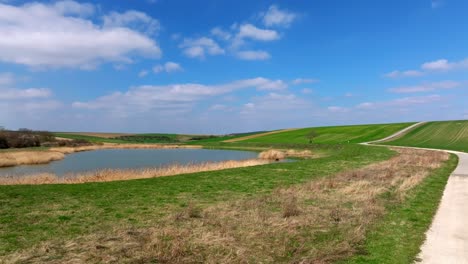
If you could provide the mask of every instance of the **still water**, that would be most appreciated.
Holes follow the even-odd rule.
[[[65,159],[42,165],[27,165],[5,168],[0,168],[0,175],[21,175],[47,172],[62,176],[68,173],[74,173],[90,171],[109,168],[114,169],[143,168],[174,164],[191,164],[212,161],[240,160],[256,158],[258,154],[254,152],[245,151],[225,150],[189,149],[110,149],[75,153],[67,155]]]

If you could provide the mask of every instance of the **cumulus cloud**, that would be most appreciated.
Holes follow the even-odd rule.
[[[217,42],[210,38],[203,37],[196,39],[186,38],[178,47],[182,48],[185,55],[192,58],[205,58],[206,55],[219,55],[225,53],[224,49],[221,48]]]
[[[239,27],[239,31],[237,35],[238,38],[243,39],[247,38],[255,40],[264,41],[271,41],[279,39],[280,37],[277,31],[268,29],[261,29],[251,24],[244,24]]]
[[[151,35],[157,33],[160,29],[160,24],[158,20],[154,19],[146,14],[145,13],[133,10],[130,10],[123,13],[113,12],[103,17],[104,24],[103,24],[105,28],[123,27],[127,27],[134,28],[139,31],[144,32]]]
[[[182,65],[181,67],[180,64],[173,62],[167,62],[164,64],[160,64],[153,67],[153,72],[156,73],[164,72],[169,73],[178,72],[183,71]]]
[[[428,92],[443,89],[450,89],[458,87],[462,84],[461,83],[453,81],[444,81],[440,82],[426,83],[420,85],[410,86],[401,87],[393,88],[389,89],[390,92],[397,93],[409,93],[424,92]]]
[[[279,26],[286,27],[290,26],[293,21],[297,18],[297,14],[294,13],[286,10],[281,10],[275,5],[271,5],[268,9],[263,15],[263,24],[268,27],[275,26]]]
[[[85,18],[94,14],[94,5],[86,4],[68,0],[47,4],[34,2],[18,6],[0,4],[0,36],[0,61],[10,63],[20,64],[32,67],[54,67],[83,68],[87,69],[95,67],[101,63],[108,62],[127,63],[132,61],[132,57],[136,55],[148,57],[158,57],[162,54],[157,43],[144,33],[126,26],[125,22],[136,22],[135,18],[126,21],[122,18],[129,15],[115,13],[109,16],[121,17],[120,19],[108,19],[108,26],[97,24],[93,18]]]
[[[268,52],[260,50],[247,50],[245,51],[240,51],[236,53],[236,55],[239,59],[246,60],[266,60],[271,58],[271,56]]]
[[[232,34],[228,31],[224,30],[220,27],[215,27],[209,32],[214,36],[215,36],[220,39],[226,41],[231,39],[232,38]]]

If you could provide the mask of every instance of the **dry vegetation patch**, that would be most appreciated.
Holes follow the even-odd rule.
[[[385,204],[390,198],[382,198],[382,193],[391,192],[392,202],[399,202],[415,186],[431,173],[432,169],[440,167],[448,158],[447,153],[417,150],[398,149],[399,155],[387,161],[287,188],[281,188],[268,195],[206,206],[198,206],[192,203],[186,208],[173,209],[173,214],[160,221],[158,225],[146,228],[120,228],[111,233],[85,236],[69,241],[48,242],[34,249],[18,252],[6,257],[6,262],[61,263],[90,262],[95,263],[253,263],[330,263],[348,257],[358,251],[368,229],[376,220],[385,213]]]
[[[29,175],[16,175],[0,177],[0,185],[52,184],[77,184],[91,182],[103,182],[138,179],[152,178],[208,171],[254,166],[268,164],[268,161],[256,159],[252,159],[248,160],[242,160],[238,161],[234,160],[218,162],[209,162],[198,164],[181,165],[177,164],[152,168],[134,169],[106,169],[76,174],[71,173],[62,177],[49,173],[44,173]]]

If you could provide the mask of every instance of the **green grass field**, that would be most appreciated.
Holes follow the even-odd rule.
[[[305,160],[295,163],[285,163],[236,169],[141,180],[71,185],[5,186],[0,186],[0,255],[20,249],[30,247],[48,239],[68,239],[78,235],[112,230],[114,226],[130,225],[143,226],[157,223],[159,219],[176,209],[187,205],[189,201],[202,205],[208,205],[223,201],[239,199],[243,197],[256,196],[269,193],[276,188],[300,183],[308,180],[333,174],[344,170],[358,167],[389,158],[392,154],[389,150],[380,148],[368,149],[362,146],[348,146],[344,148],[334,148],[332,157],[312,160]],[[284,170],[286,173],[275,173],[276,170]],[[330,147],[326,151],[332,151]]]
[[[450,121],[430,122],[412,130],[400,138],[380,144],[390,145],[407,146],[454,150],[468,152],[468,120],[461,121]]]
[[[326,144],[355,143],[365,142],[384,138],[397,132],[415,123],[401,123],[399,124],[389,124],[367,125],[346,126],[328,127],[307,128],[284,132],[246,140],[241,142],[276,143],[288,143],[305,144],[309,142],[307,136],[312,130],[318,135],[313,139],[313,143]]]
[[[102,262],[91,255],[100,255],[99,250],[110,250],[115,247],[122,262],[136,260],[118,248],[123,244],[125,250],[130,234],[162,229],[161,238],[137,237],[136,244],[157,239],[160,252],[176,252],[175,256],[152,256],[148,259],[138,258],[140,262],[184,262],[183,257],[197,256],[198,262],[217,254],[223,257],[231,254],[223,251],[227,243],[266,252],[262,245],[270,246],[271,253],[250,262],[281,263],[297,262],[311,254],[320,261],[351,263],[413,263],[437,207],[449,175],[458,162],[454,156],[440,168],[433,171],[402,200],[396,188],[386,188],[392,179],[384,178],[373,169],[366,173],[350,171],[393,158],[396,153],[386,148],[337,143],[356,143],[383,138],[412,124],[399,124],[309,128],[269,135],[240,142],[226,143],[220,141],[245,136],[245,134],[198,140],[203,146],[214,148],[263,149],[268,148],[291,149],[309,149],[321,157],[314,159],[302,159],[292,162],[150,179],[69,185],[0,186],[0,258],[26,250],[26,257],[50,255],[50,261],[57,261],[71,250],[62,246],[80,245],[73,249],[78,256],[89,251],[94,262]],[[347,191],[357,182],[368,183],[369,192],[359,194]],[[357,240],[352,236],[363,227],[360,223],[373,216],[373,222],[365,224],[365,237]],[[385,186],[377,199],[363,200],[379,184]],[[312,129],[318,134],[311,145],[305,137]],[[196,238],[205,236],[214,246],[203,246]],[[126,236],[123,242],[108,247],[105,241],[120,241],[119,234]],[[431,125],[431,123],[410,132],[407,136]],[[91,140],[89,136],[67,135],[69,136]],[[284,219],[285,210],[294,217]],[[91,137],[98,142],[109,139]],[[245,217],[251,220],[232,223]],[[340,174],[349,175],[340,181]],[[387,171],[383,169],[381,175],[385,177]],[[315,181],[319,189],[312,189]],[[229,238],[237,242],[224,242]],[[192,236],[189,241],[183,239],[187,236]],[[292,229],[282,230],[282,225]],[[202,232],[194,237],[192,232]],[[370,210],[369,218],[364,210]],[[296,222],[305,221],[296,227]],[[39,253],[45,248],[50,251]],[[250,256],[258,255],[253,251]],[[253,243],[250,247],[244,243]],[[389,183],[383,184],[382,179]]]

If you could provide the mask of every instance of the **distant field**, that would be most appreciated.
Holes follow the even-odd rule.
[[[403,136],[394,140],[383,143],[381,144],[390,145],[409,146],[441,149],[445,149],[468,152],[468,120],[461,121],[430,122],[414,129]]]
[[[101,133],[81,133],[79,132],[75,133],[71,132],[67,133],[54,133],[58,138],[77,139],[83,139],[91,142],[112,143],[162,143],[193,144],[216,143],[228,140],[254,135],[259,133],[263,133],[263,131],[259,132],[242,133],[227,135],[197,135],[175,134],[154,133],[138,134]]]
[[[71,135],[95,137],[104,138],[113,138],[123,136],[130,136],[135,134],[123,133],[108,133],[90,132],[63,132],[59,134],[66,135]]]
[[[313,130],[316,134],[316,136],[312,142],[315,143],[336,144],[341,143],[360,143],[384,138],[397,132],[415,123],[399,123],[397,124],[388,124],[366,125],[346,126],[328,127],[306,128],[282,132],[244,140],[243,142],[270,143],[284,143],[305,144],[309,142],[308,136]]]

